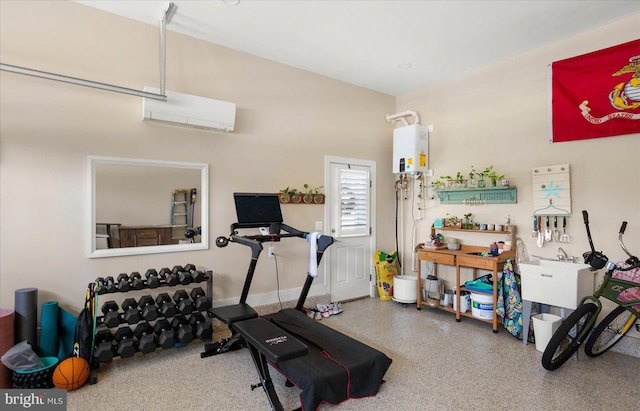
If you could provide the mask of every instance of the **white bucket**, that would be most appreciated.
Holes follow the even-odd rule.
[[[404,275],[394,276],[393,289],[393,299],[400,302],[407,303],[412,303],[417,301],[417,277],[413,276]]]
[[[471,300],[469,291],[461,291],[460,300],[460,313],[464,313],[468,311],[471,304]],[[453,310],[457,310],[457,297],[454,292],[453,297]]]
[[[473,293],[471,293],[471,306],[472,316],[481,319],[488,319],[492,320],[494,311],[493,302],[493,295],[488,295]]]
[[[555,332],[558,329],[562,322],[562,318],[556,315],[546,313],[543,313],[532,316],[534,329],[535,341],[537,351],[544,352],[548,343]]]

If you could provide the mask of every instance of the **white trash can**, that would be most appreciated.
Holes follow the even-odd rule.
[[[548,343],[553,335],[562,323],[562,317],[555,315],[546,313],[543,313],[532,316],[534,330],[536,349],[541,352],[544,352]]]

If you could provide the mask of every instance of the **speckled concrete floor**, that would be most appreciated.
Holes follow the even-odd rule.
[[[319,409],[364,410],[571,410],[638,409],[639,400],[637,385],[640,368],[640,358],[609,352],[598,358],[591,359],[582,354],[577,361],[572,360],[554,372],[545,371],[540,363],[541,355],[532,344],[525,346],[504,330],[494,335],[489,324],[467,318],[458,323],[450,313],[426,308],[419,311],[412,305],[403,306],[394,302],[366,299],[344,304],[344,313],[321,320],[325,324],[384,352],[394,360],[376,397],[348,401],[336,407],[324,404]],[[201,359],[202,342],[195,342],[183,348],[172,349],[126,359],[117,359],[99,370],[97,383],[68,393],[68,410],[240,410],[245,411],[270,409],[267,399],[261,388],[251,391],[250,386],[259,380],[247,349]],[[272,370],[277,392],[285,409],[291,410],[300,406],[296,388],[286,388],[279,374]]]

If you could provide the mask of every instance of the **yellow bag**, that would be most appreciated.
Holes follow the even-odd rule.
[[[393,295],[393,278],[398,274],[397,257],[397,253],[394,251],[389,254],[383,252],[379,250],[377,250],[374,257],[374,261],[379,295],[381,300],[391,300]]]

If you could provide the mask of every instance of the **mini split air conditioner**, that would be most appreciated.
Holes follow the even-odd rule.
[[[223,130],[229,132],[234,131],[235,121],[236,105],[232,103],[166,90],[167,102],[146,98],[142,98],[142,108],[143,120],[155,121],[175,125],[180,125],[213,130]],[[145,86],[144,91],[154,93],[159,93],[159,89]]]

